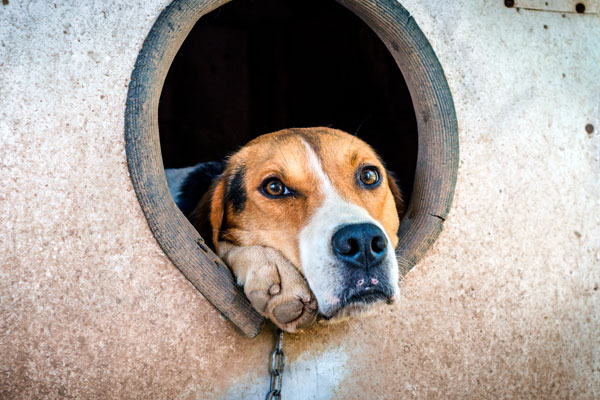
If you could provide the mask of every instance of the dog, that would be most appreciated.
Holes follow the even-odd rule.
[[[401,193],[393,177],[370,146],[356,137],[339,130],[320,127],[288,129],[260,136],[250,142],[223,162],[210,162],[178,170],[166,170],[169,187],[177,205],[213,249],[228,265],[255,309],[283,330],[290,332],[311,325],[318,316],[324,321],[334,322],[364,313],[374,305],[393,302],[398,292],[398,266],[395,254],[399,221],[405,211]]]

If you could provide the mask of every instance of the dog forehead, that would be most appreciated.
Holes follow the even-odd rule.
[[[366,160],[379,164],[377,156],[370,146],[357,137],[335,129],[319,127],[320,128],[297,128],[287,129],[263,135],[251,141],[230,160],[231,164],[237,165],[244,164],[249,170],[257,172],[262,169],[271,169],[291,173],[305,174],[314,169],[314,155],[318,160],[320,165],[334,180],[337,173],[343,173],[345,169],[355,167]]]

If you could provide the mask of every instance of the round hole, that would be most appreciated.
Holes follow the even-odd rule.
[[[216,255],[199,244],[200,236],[177,208],[170,195],[165,179],[158,128],[158,106],[162,87],[171,64],[179,48],[200,17],[225,4],[227,0],[174,0],[159,16],[144,43],[133,70],[127,100],[125,118],[125,133],[128,162],[133,185],[152,232],[162,248],[172,261],[202,294],[246,334],[253,337],[258,333],[262,319],[252,308],[227,269],[221,263]],[[418,151],[414,182],[408,210],[400,225],[398,255],[402,275],[408,272],[433,243],[441,231],[453,197],[458,165],[458,130],[452,97],[441,66],[429,43],[409,13],[395,0],[381,0],[375,3],[358,0],[337,1],[362,19],[386,45],[405,78],[412,100],[418,125]],[[220,69],[215,68],[213,73],[218,74]]]
[[[586,8],[584,3],[577,3],[575,7],[577,13],[581,13],[579,14],[585,13]]]
[[[417,156],[417,123],[410,93],[393,57],[380,39],[358,16],[333,0],[260,0],[234,0],[205,15],[196,23],[179,50],[168,72],[160,98],[158,118],[162,156],[165,168],[187,167],[201,162],[221,160],[254,138],[262,134],[292,127],[326,126],[355,134],[363,139],[375,149],[395,176],[407,203],[412,193]],[[217,65],[218,73],[211,73],[208,66]]]

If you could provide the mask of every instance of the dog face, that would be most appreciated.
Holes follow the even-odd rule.
[[[217,252],[226,243],[241,247],[262,246],[276,249],[288,259],[305,277],[318,302],[319,312],[327,319],[343,317],[360,313],[371,304],[383,300],[391,301],[398,290],[398,268],[394,250],[398,241],[399,216],[404,210],[400,192],[374,151],[360,139],[340,131],[327,128],[309,128],[305,129],[290,129],[264,135],[250,142],[228,160],[225,170],[192,214],[192,221],[202,233],[202,226],[209,219],[212,232],[212,240]]]

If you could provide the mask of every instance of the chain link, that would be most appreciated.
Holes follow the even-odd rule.
[[[281,395],[282,379],[284,368],[284,354],[282,349],[283,341],[283,332],[281,329],[277,329],[276,334],[276,345],[271,355],[270,378],[270,389],[266,396],[266,400],[281,400]]]

